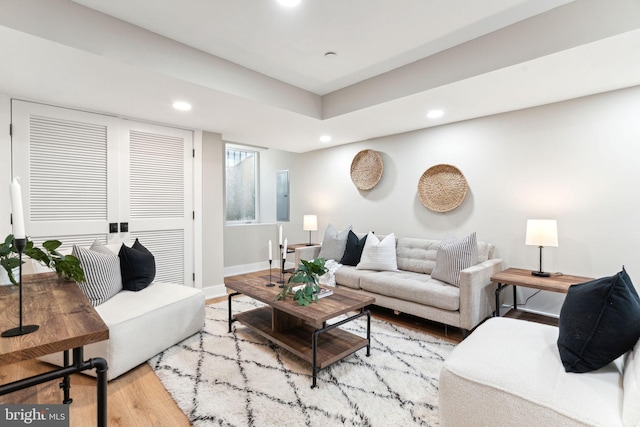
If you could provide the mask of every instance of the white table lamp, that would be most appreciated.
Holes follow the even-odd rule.
[[[549,277],[550,273],[542,271],[542,248],[546,246],[551,247],[558,247],[557,220],[541,219],[531,219],[527,220],[526,237],[526,245],[539,246],[539,271],[532,271],[532,275],[543,277]]]
[[[305,231],[309,231],[309,242],[306,246],[312,246],[311,237],[311,232],[313,231],[317,231],[318,227],[317,226],[317,216],[315,215],[304,215],[303,220],[303,230]]]

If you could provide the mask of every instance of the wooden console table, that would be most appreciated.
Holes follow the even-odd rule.
[[[514,310],[517,310],[516,291],[517,286],[562,293],[567,293],[570,286],[576,284],[582,283],[593,280],[593,278],[560,274],[553,274],[549,277],[541,277],[532,275],[530,270],[513,268],[509,268],[496,274],[491,277],[492,282],[497,283],[497,287],[495,292],[496,304],[494,315],[496,317],[500,316],[499,296],[501,292],[506,286],[511,285],[513,289]]]
[[[97,426],[107,426],[107,364],[104,358],[95,358],[85,361],[83,355],[83,347],[88,344],[109,339],[109,329],[76,284],[58,280],[56,273],[25,275],[23,279],[23,324],[39,324],[39,330],[22,336],[0,338],[0,365],[5,365],[42,356],[48,354],[63,351],[66,366],[6,384],[0,385],[0,396],[63,377],[62,387],[64,391],[63,403],[71,403],[69,392],[70,383],[69,376],[89,369],[96,369],[97,377]],[[1,286],[0,291],[0,332],[18,326],[19,320],[18,286]],[[72,348],[73,362],[68,364],[68,352]]]

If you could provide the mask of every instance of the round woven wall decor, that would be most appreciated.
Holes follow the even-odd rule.
[[[459,169],[451,165],[445,164],[441,164],[432,167],[426,170],[421,177],[418,184],[418,194],[423,205],[432,211],[441,212],[446,212],[454,209],[460,205],[466,196],[467,190],[467,183],[465,178]]]
[[[382,159],[379,153],[373,150],[367,149],[357,153],[352,162],[350,172],[351,178],[356,187],[361,190],[369,190],[375,187],[382,177],[384,167]]]

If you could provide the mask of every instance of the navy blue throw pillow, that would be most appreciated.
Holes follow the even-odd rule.
[[[344,265],[356,266],[360,261],[366,240],[366,234],[362,239],[358,239],[357,235],[350,230],[348,235],[347,240],[345,251],[340,263]]]
[[[153,282],[156,272],[155,258],[146,247],[144,247],[137,238],[131,248],[123,244],[119,252],[123,289],[134,291],[138,291],[143,289]]]
[[[557,343],[561,359],[566,372],[583,373],[599,369],[616,359],[631,349],[640,337],[640,298],[623,266],[622,271],[613,276],[601,278],[581,284],[571,286],[561,309],[559,321],[559,337]]]

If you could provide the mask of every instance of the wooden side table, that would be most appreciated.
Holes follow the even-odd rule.
[[[530,270],[513,268],[509,268],[492,276],[491,281],[498,284],[495,292],[496,304],[496,309],[494,313],[494,317],[500,317],[499,295],[506,286],[511,285],[513,289],[514,310],[517,310],[516,293],[517,286],[562,293],[567,293],[570,286],[576,284],[582,283],[593,280],[593,278],[560,274],[553,274],[549,277],[540,277],[532,275]]]
[[[83,351],[84,345],[109,339],[109,329],[94,308],[75,283],[58,281],[56,273],[24,275],[23,282],[25,321],[41,326],[38,330],[29,334],[15,337],[0,337],[0,366],[34,358],[59,351],[64,351],[64,367],[5,384],[0,385],[0,396],[56,379],[62,378],[61,387],[64,393],[63,403],[72,403],[69,394],[69,376],[90,369],[96,369],[97,379],[97,426],[107,426],[107,361],[99,357],[85,360]],[[0,331],[16,326],[17,322],[18,301],[17,286],[3,286],[0,290]],[[68,350],[72,350],[73,360],[69,365]]]

